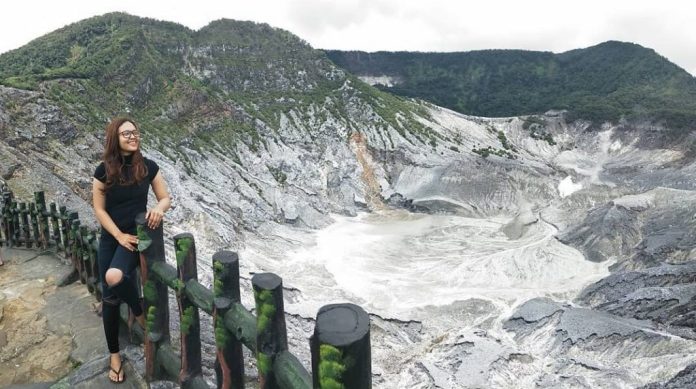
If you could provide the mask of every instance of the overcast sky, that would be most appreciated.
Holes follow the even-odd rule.
[[[64,0],[60,1],[14,0],[0,1],[0,53],[19,47],[40,36],[72,22],[113,11],[123,11],[135,15],[178,22],[196,30],[213,20],[224,18],[262,22],[291,31],[310,43],[313,47],[327,49],[439,51],[464,51],[493,48],[538,50],[557,52],[590,46],[608,40],[628,41],[652,48],[695,76],[696,69],[696,2],[671,0],[635,1],[595,0],[573,1],[528,0],[524,1],[480,0],[475,1],[453,0],[199,0],[192,1],[128,0]]]

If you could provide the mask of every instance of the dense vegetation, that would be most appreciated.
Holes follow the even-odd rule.
[[[616,121],[621,118],[659,122],[675,128],[696,128],[696,78],[651,50],[635,44],[610,41],[591,47],[558,54],[517,50],[490,50],[455,53],[384,52],[370,53],[361,52],[327,51],[327,55],[338,65],[359,76],[391,76],[400,82],[384,89],[404,96],[416,97],[468,114],[497,117],[543,113],[549,110],[568,110],[569,119],[581,118],[596,121]]]
[[[289,32],[263,24],[226,20],[215,21],[195,32],[181,25],[119,13],[111,13],[72,24],[39,38],[20,48],[0,55],[0,85],[40,91],[70,117],[81,131],[102,131],[105,121],[114,115],[128,113],[137,119],[152,139],[168,139],[178,144],[193,148],[202,144],[228,146],[242,142],[254,150],[263,142],[264,135],[279,130],[282,115],[291,120],[299,119],[308,128],[318,128],[329,116],[349,122],[354,118],[347,113],[343,101],[356,97],[378,110],[377,125],[391,125],[399,131],[404,131],[396,117],[410,119],[419,106],[403,98],[382,92],[345,73],[330,62],[324,54]],[[413,125],[414,135],[428,141],[433,135]],[[348,92],[345,87],[346,82],[353,86]]]

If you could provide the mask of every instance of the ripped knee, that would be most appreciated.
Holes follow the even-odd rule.
[[[122,281],[123,277],[123,273],[120,269],[116,268],[109,268],[106,273],[105,276],[105,280],[106,282],[109,286],[113,286],[118,284]]]

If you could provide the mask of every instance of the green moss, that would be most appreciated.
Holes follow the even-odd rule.
[[[269,303],[265,303],[259,307],[259,313],[263,316],[271,317],[275,312],[276,310],[275,306]]]
[[[218,297],[222,295],[223,291],[223,283],[220,279],[216,278],[213,283],[213,290],[214,296]]]
[[[257,331],[260,332],[265,330],[268,326],[270,322],[270,318],[262,316],[258,316],[257,319]]]
[[[175,279],[177,280],[174,280],[174,284],[173,286],[177,294],[181,294],[185,288],[185,285],[183,281],[179,279]]]
[[[190,237],[185,237],[177,240],[176,248],[175,253],[176,251],[176,260],[178,266],[183,266],[183,263],[188,253],[193,241]]]
[[[151,331],[154,326],[154,323],[156,319],[157,309],[155,305],[149,307],[147,312],[146,319],[146,329],[147,331]]]
[[[276,307],[273,303],[273,296],[271,291],[267,290],[262,290],[259,292],[255,290],[255,299],[257,311],[257,332],[262,333],[266,331],[276,311]]]
[[[262,352],[258,352],[257,355],[257,367],[260,373],[264,375],[268,375],[270,373],[272,366],[272,360],[270,356]]]
[[[216,343],[217,347],[221,349],[225,347],[230,338],[228,337],[230,336],[229,332],[226,328],[222,319],[219,316],[216,321],[215,335]]]
[[[217,297],[222,295],[223,291],[223,283],[221,279],[222,274],[224,270],[224,267],[222,263],[218,261],[213,261],[213,272],[214,276],[213,287],[213,294]]]
[[[188,335],[188,334],[191,329],[192,324],[193,326],[194,313],[194,309],[196,309],[192,306],[190,306],[186,308],[181,316],[181,331],[184,335]]]
[[[150,304],[152,304],[156,303],[156,297],[157,299],[155,282],[151,280],[147,280],[143,286],[143,296],[146,302]]]
[[[320,344],[320,360],[332,361],[336,362],[341,361],[342,357],[342,351],[334,346],[327,344]]]
[[[320,380],[320,388],[323,389],[344,389],[345,387],[344,385],[330,378],[326,378],[322,380]]]
[[[341,350],[331,345],[325,344],[321,344],[320,347],[319,375],[320,387],[323,388],[330,388],[343,389],[344,385],[342,384],[343,378],[343,374],[347,369],[344,363]]]

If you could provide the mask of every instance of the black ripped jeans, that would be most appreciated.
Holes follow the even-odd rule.
[[[119,244],[117,240],[105,231],[102,231],[99,243],[98,260],[100,279],[102,287],[102,316],[107,345],[110,353],[116,353],[120,351],[118,338],[119,330],[119,306],[121,301],[126,302],[136,316],[140,316],[143,312],[140,302],[135,280],[136,274],[135,269],[139,263],[139,253],[135,251],[131,252]],[[116,268],[122,271],[123,275],[122,281],[110,287],[106,282],[105,275],[109,268]],[[136,234],[134,229],[125,233]]]

